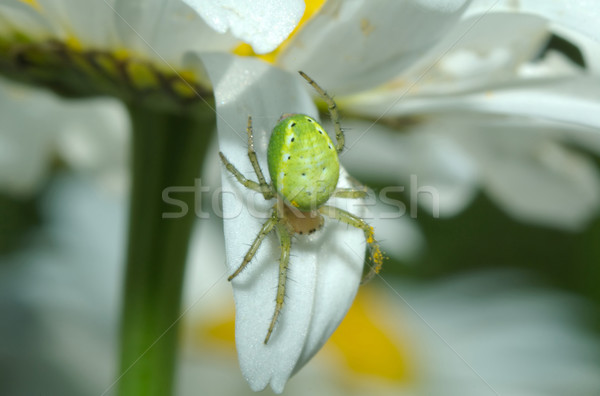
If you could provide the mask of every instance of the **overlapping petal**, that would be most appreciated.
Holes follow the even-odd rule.
[[[547,20],[553,32],[575,43],[583,53],[584,59],[588,68],[597,74],[600,70],[600,30],[596,21],[600,18],[600,9],[595,1],[582,0],[566,1],[546,1],[526,0],[517,2],[508,0],[474,0],[464,17],[478,17],[495,13],[505,13],[535,15]]]
[[[32,4],[27,4],[18,0],[8,0],[5,2],[0,3],[0,32],[3,34],[10,34],[16,31],[26,30],[28,35],[32,37],[45,39],[53,30],[51,22],[45,19]]]
[[[563,29],[573,30],[593,39],[600,42],[600,33],[597,22],[600,17],[600,9],[596,1],[590,0],[575,0],[565,1],[555,0],[549,1],[527,0],[512,1],[510,0],[474,0],[466,15],[468,16],[485,14],[497,12],[523,13],[528,14],[538,15],[551,22],[553,26]]]
[[[281,392],[290,375],[301,367],[320,347],[338,325],[351,303],[357,290],[362,271],[365,243],[362,232],[326,219],[325,227],[313,235],[293,240],[284,308],[268,346],[263,344],[274,310],[278,273],[279,245],[275,233],[267,238],[248,267],[233,282],[236,311],[236,342],[242,370],[254,391],[262,389],[270,383],[275,392]],[[224,55],[200,55],[195,62],[202,62],[214,84],[218,115],[218,124],[220,147],[223,152],[243,174],[255,180],[247,154],[246,125],[249,114],[253,117],[255,145],[262,168],[266,171],[266,149],[270,132],[282,113],[295,112],[317,116],[317,112],[306,89],[306,83],[298,76],[276,69],[256,60],[231,57]],[[270,214],[274,201],[265,201],[261,195],[245,189],[228,173],[224,171],[222,180],[223,190],[223,211],[227,261],[230,274],[240,265],[249,246]],[[337,200],[331,203],[345,209],[352,200]],[[339,187],[350,187],[343,172]]]
[[[480,184],[484,191],[512,216],[523,221],[567,229],[581,229],[596,214],[600,195],[600,175],[593,161],[575,150],[566,147],[560,143],[571,134],[569,127],[553,125],[541,126],[532,125],[529,121],[517,118],[510,120],[500,117],[471,118],[467,124],[462,120],[450,117],[439,121],[438,127],[444,125],[452,138],[465,149],[469,156],[477,165],[481,175]]]
[[[403,192],[411,198],[410,206],[401,214],[405,216],[418,217],[418,206],[424,207],[428,212],[438,216],[447,217],[455,215],[467,207],[476,195],[480,176],[477,165],[460,145],[445,134],[438,133],[439,125],[433,126],[427,123],[420,123],[406,130],[404,134],[399,134],[392,128],[363,121],[348,120],[345,124],[347,131],[348,148],[342,157],[342,161],[354,176],[391,184],[388,191]]]
[[[238,39],[229,34],[217,32],[211,27],[189,6],[180,0],[165,0],[155,1],[133,0],[116,0],[114,8],[115,25],[123,46],[135,52],[145,54],[160,62],[166,62],[171,66],[179,66],[183,54],[187,51],[227,51],[231,49],[238,43]]]
[[[388,110],[385,114],[389,117],[420,113],[429,113],[434,112],[449,113],[458,111],[510,115],[515,115],[545,119],[549,121],[572,124],[576,127],[589,128],[598,128],[600,124],[597,115],[600,110],[600,95],[595,88],[600,82],[600,78],[581,76],[576,78],[547,79],[534,81],[513,81],[509,83],[486,86],[484,91],[470,91],[451,95],[417,96],[397,100],[401,92],[389,92],[376,96],[364,96],[360,102],[353,103],[351,107],[361,113],[376,116],[381,114],[382,109]]]
[[[233,0],[219,0],[215,1],[197,0],[183,0],[198,12],[198,13],[211,28],[220,33],[225,33],[229,31],[236,37],[252,45],[255,52],[260,54],[272,51],[290,34],[302,16],[304,9],[304,2],[300,0],[256,0],[249,2],[241,2]]]
[[[289,70],[302,70],[311,75],[318,76],[320,84],[338,95],[345,94],[376,86],[388,80],[416,62],[444,36],[460,17],[467,3],[463,0],[441,1],[429,1],[423,0],[374,2],[370,1],[352,1],[330,0],[322,8],[294,37],[277,58],[277,63]]]

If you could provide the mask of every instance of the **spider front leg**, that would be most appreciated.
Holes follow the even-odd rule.
[[[248,179],[232,164],[229,161],[222,152],[219,152],[221,160],[228,171],[237,179],[239,183],[252,190],[261,193],[266,200],[273,198],[275,195],[271,186],[267,184],[257,159],[256,153],[254,149],[252,123],[251,117],[249,115],[247,128],[248,140],[248,156],[259,181],[258,183]]]
[[[280,222],[277,225],[277,232],[280,242],[281,253],[279,263],[279,274],[277,291],[276,296],[276,305],[275,309],[264,343],[267,344],[270,338],[279,315],[283,307],[285,292],[285,288],[287,277],[287,271],[289,262],[291,246],[291,240],[290,233],[285,225]]]
[[[226,168],[238,181],[242,185],[247,188],[263,194],[264,196],[266,192],[263,189],[260,184],[254,181],[248,179],[239,172],[235,166],[229,162],[222,152],[219,153],[221,160]],[[269,191],[270,194],[270,188]]]
[[[299,70],[299,73],[317,92],[327,104],[331,119],[334,125],[335,134],[336,138],[336,149],[338,154],[342,152],[345,144],[345,139],[343,131],[341,127],[339,114],[337,110],[337,106],[335,102],[332,97],[327,94],[325,90],[318,85],[315,81],[303,72]]]
[[[278,220],[276,216],[271,216],[263,225],[259,233],[246,254],[242,262],[242,263],[232,275],[227,278],[229,282],[242,272],[244,269],[252,259],[265,238],[272,230]]]
[[[253,135],[252,120],[251,115],[248,118],[247,130],[248,140],[248,156],[251,163],[257,176],[261,190],[265,199],[269,199],[273,198],[274,194],[272,193],[272,189],[265,179],[259,163],[257,157],[254,147]]]
[[[362,278],[361,283],[364,283],[368,281],[376,274],[380,272],[383,262],[384,257],[378,243],[374,238],[374,232],[373,227],[368,224],[361,218],[349,212],[332,206],[325,205],[319,208],[320,213],[344,223],[363,230],[367,244],[371,253],[370,258],[373,263],[370,267],[369,272]]]

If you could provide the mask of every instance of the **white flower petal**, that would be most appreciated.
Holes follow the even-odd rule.
[[[90,1],[72,0],[36,0],[33,8],[49,23],[53,25],[55,34],[57,38],[71,42],[78,42],[87,47],[97,47],[102,48],[111,47],[116,44],[116,38],[113,22],[116,16],[112,8],[115,0]],[[27,34],[29,30],[24,30]]]
[[[527,15],[503,14],[490,14],[480,18],[470,18],[459,23],[449,33],[439,45],[423,58],[413,67],[394,81],[388,82],[387,86],[395,86],[407,95],[415,95],[438,94],[471,89],[513,79],[520,66],[538,56],[540,49],[547,41],[549,34],[545,21],[538,17]]]
[[[600,119],[597,115],[600,111],[600,91],[596,88],[600,83],[600,78],[584,77],[579,78],[559,79],[528,84],[524,82],[519,85],[491,89],[484,93],[478,93],[454,98],[452,107],[493,113],[534,117],[590,128],[600,128]],[[442,106],[448,110],[446,104]],[[435,101],[430,105],[435,106]],[[436,104],[441,106],[441,101]]]
[[[156,1],[134,0],[115,0],[115,13],[115,21],[120,37],[126,48],[148,55],[156,60],[179,64],[183,53],[187,51],[228,51],[236,45],[237,40],[229,34],[222,34],[217,32],[210,27],[188,6],[180,0],[162,0]]]
[[[20,32],[26,32],[31,38],[45,38],[54,32],[54,28],[50,22],[43,17],[33,6],[17,0],[8,0],[0,4],[0,34]]]
[[[386,110],[385,116],[389,117],[419,113],[431,113],[435,112],[450,113],[461,111],[508,115],[516,115],[569,124],[576,128],[587,128],[596,129],[600,128],[600,119],[597,115],[600,111],[600,91],[596,88],[600,83],[600,78],[584,76],[565,78],[525,80],[518,79],[496,86],[488,86],[485,90],[472,92],[468,91],[462,94],[408,97],[398,100],[398,91],[352,98],[353,102],[346,105],[354,111],[378,117]]]
[[[395,184],[388,187],[397,192],[402,191],[411,195],[411,202],[405,213],[414,217],[418,215],[417,204],[424,207],[436,216],[449,217],[458,213],[471,203],[476,194],[479,175],[476,165],[459,145],[439,132],[439,124],[422,123],[399,133],[390,128],[366,122],[353,121],[347,123],[348,148],[342,156],[342,161],[353,175]],[[448,133],[452,126],[444,125],[444,132]]]
[[[256,53],[262,54],[272,51],[291,33],[303,15],[304,9],[304,2],[300,0],[254,0],[250,2],[243,2],[232,0],[183,0],[188,4],[216,31],[222,33],[229,31],[235,36],[251,45]]]
[[[365,89],[381,84],[412,64],[439,41],[460,17],[465,1],[460,0],[452,1],[351,1],[329,0],[320,11],[307,22],[278,57],[278,63],[288,70],[302,70],[320,81],[323,86],[339,95]]]
[[[385,254],[396,259],[415,262],[417,257],[422,253],[426,245],[425,238],[415,220],[411,218],[404,207],[400,205],[400,202],[392,202],[378,201],[374,207],[369,207],[372,216],[367,217],[368,222],[377,230],[378,234],[383,236],[380,242],[381,247]],[[380,195],[379,199],[385,198]]]
[[[531,133],[526,128],[522,129],[510,127],[510,133],[520,138],[505,136],[506,141],[511,140],[513,146],[518,140],[521,151],[490,141],[486,143],[488,151],[478,148],[477,153],[481,156],[479,161],[486,175],[483,179],[484,187],[491,197],[514,217],[529,222],[570,229],[581,229],[597,212],[600,200],[600,175],[593,161],[554,142],[538,137],[537,142],[526,142],[523,136]],[[496,132],[498,136],[507,132],[505,127],[499,127]],[[513,160],[507,161],[503,154],[504,149]],[[493,129],[488,132],[494,133]]]
[[[453,396],[511,395],[526,396],[541,395],[550,396],[575,395],[580,396],[598,394],[600,381],[596,373],[599,365],[600,349],[597,336],[582,323],[582,319],[594,314],[594,307],[575,296],[543,288],[530,281],[528,274],[517,272],[489,271],[455,277],[431,284],[392,284],[397,293],[389,292],[389,299],[403,303],[398,308],[399,315],[389,315],[393,321],[412,336],[412,343],[419,356],[419,371],[425,380],[419,394]]]
[[[384,182],[398,180],[404,183],[405,191],[414,190],[410,177],[417,181],[417,188],[426,190],[416,196],[416,202],[432,211],[426,187],[432,187],[439,198],[439,213],[442,217],[458,213],[471,202],[480,186],[498,205],[515,218],[532,223],[567,229],[581,229],[596,213],[600,199],[600,175],[590,158],[561,146],[562,141],[583,145],[589,149],[600,150],[600,135],[595,131],[584,129],[579,131],[571,125],[532,123],[527,119],[486,116],[465,113],[461,115],[440,115],[424,119],[417,125],[405,128],[401,134],[384,127],[361,122],[348,123],[352,128],[347,132],[349,149],[343,157],[343,162],[354,175],[375,178]]]
[[[592,160],[561,145],[560,140],[561,135],[569,137],[571,133],[570,128],[566,127],[535,125],[525,122],[495,117],[477,118],[466,119],[447,118],[440,125],[456,124],[450,130],[453,138],[470,154],[480,170],[482,187],[498,205],[514,217],[527,222],[568,229],[580,229],[596,214],[600,198],[600,174]],[[600,140],[600,136],[596,136],[596,145]]]
[[[573,62],[563,54],[554,50],[548,50],[541,60],[524,64],[519,67],[518,71],[518,75],[524,79],[545,78],[559,78],[564,77],[577,76],[582,74],[582,68]]]
[[[290,265],[295,265],[299,270],[303,270],[307,257],[315,260],[317,264],[316,271],[316,283],[313,300],[314,305],[304,347],[294,369],[294,373],[307,363],[321,348],[344,318],[353,301],[360,282],[363,268],[365,247],[364,236],[362,232],[330,219],[326,219],[326,225],[321,231],[306,241],[298,242],[298,252],[307,252],[298,254],[301,258],[291,261]],[[332,199],[327,204],[361,214],[361,207],[352,207],[352,201],[345,199]],[[338,187],[343,188],[353,187],[342,167]],[[294,279],[294,272],[292,272],[291,278]],[[277,391],[274,382],[273,389]],[[281,383],[281,389],[285,383]]]
[[[600,74],[600,41],[596,40],[576,31],[560,29],[557,33],[566,39],[575,44],[582,53],[586,69],[591,70],[596,75]]]
[[[68,102],[68,109],[62,119],[62,124],[55,143],[57,152],[61,159],[71,168],[95,177],[106,189],[113,191],[126,191],[129,179],[129,173],[127,168],[129,153],[129,148],[130,125],[128,113],[121,102],[113,99],[105,98],[98,98],[82,102]]]
[[[326,221],[324,229],[308,237],[294,238],[286,288],[286,302],[269,344],[263,344],[274,310],[278,271],[279,245],[274,233],[266,239],[247,269],[232,282],[236,304],[236,342],[242,371],[253,390],[261,390],[270,383],[275,392],[281,392],[288,378],[315,353],[337,326],[351,303],[357,290],[362,270],[365,242],[362,232],[333,221]],[[216,54],[200,56],[213,83],[218,111],[219,146],[224,153],[243,174],[256,180],[247,157],[246,126],[248,115],[253,117],[255,145],[262,168],[266,173],[266,148],[271,130],[282,113],[297,112],[316,116],[317,112],[308,94],[306,82],[299,77],[271,67],[255,59],[239,58]],[[223,169],[223,202],[227,260],[230,274],[239,266],[250,244],[269,215],[273,201],[267,202],[261,195],[248,192]],[[345,208],[352,200],[337,200],[332,204]],[[340,186],[348,186],[343,176]]]
[[[469,16],[492,12],[512,12],[533,14],[541,16],[549,20],[553,25],[575,31],[579,32],[599,42],[600,42],[600,30],[598,27],[598,21],[600,18],[600,8],[596,0],[571,0],[567,1],[553,0],[542,1],[536,0],[521,0],[517,1],[509,0],[475,0],[464,15]]]
[[[464,1],[460,0],[416,0],[415,2],[424,7],[429,8],[436,11],[449,13],[458,11],[465,4],[471,0]]]
[[[117,333],[124,259],[127,206],[122,198],[100,190],[84,178],[66,174],[54,179],[40,201],[40,208],[44,221],[32,234],[28,248],[0,258],[0,296],[3,302],[1,309],[7,326],[3,326],[2,335],[6,335],[5,329],[12,333],[8,339],[19,351],[14,360],[13,373],[7,384],[25,394],[44,392],[63,395],[82,394],[101,394],[114,382],[115,364],[118,360]],[[47,387],[39,391],[34,383],[39,381]],[[5,309],[12,305],[16,308],[11,316]],[[4,361],[6,346],[4,342],[2,346]],[[37,381],[27,380],[32,375]]]
[[[128,119],[122,104],[116,100],[103,98],[77,102],[66,100],[45,91],[0,80],[0,188],[5,192],[20,195],[29,195],[37,192],[41,188],[49,170],[52,159],[56,155],[73,169],[93,174],[101,183],[113,189],[123,190],[127,181],[126,170]]]
[[[51,158],[53,147],[53,141],[56,135],[56,126],[61,117],[59,99],[48,93],[0,80],[0,188],[3,192],[21,195],[28,195],[38,191],[47,172],[47,166]]]
[[[410,177],[411,210],[417,210],[413,206],[418,205],[423,206],[435,217],[449,217],[458,214],[470,204],[476,195],[479,172],[476,165],[459,145],[441,134],[432,133],[424,128],[421,132],[415,130],[409,143],[413,148],[410,165],[407,170]]]
[[[342,105],[356,112],[376,117],[391,116],[416,112],[428,112],[421,105],[430,106],[439,112],[441,102],[446,102],[453,106],[462,95],[478,95],[484,98],[483,103],[488,101],[492,89],[500,87],[512,87],[527,84],[529,79],[544,77],[570,77],[581,74],[581,69],[555,53],[549,53],[544,59],[531,61],[538,56],[541,47],[545,44],[549,34],[545,22],[537,17],[529,15],[503,14],[488,14],[479,21],[473,18],[462,21],[434,50],[401,76],[389,82],[379,90],[338,100]]]

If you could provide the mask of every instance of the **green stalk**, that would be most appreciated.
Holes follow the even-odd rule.
[[[194,186],[194,179],[199,177],[209,139],[215,126],[215,113],[206,105],[201,110],[201,114],[195,113],[193,117],[189,114],[162,113],[153,109],[132,105],[129,107],[133,129],[133,175],[130,208],[129,233],[121,333],[121,349],[118,388],[120,396],[164,396],[172,393],[177,353],[177,340],[184,269],[194,218],[194,194],[190,192],[180,194],[175,197],[188,205],[188,214],[179,218],[163,218],[163,213],[174,213],[180,210],[177,206],[169,205],[163,201],[163,189],[174,186]]]

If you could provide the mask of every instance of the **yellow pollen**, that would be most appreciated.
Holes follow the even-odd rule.
[[[375,242],[374,235],[374,230],[372,226],[368,227],[370,228],[369,234],[367,239],[367,243],[371,244]]]
[[[196,80],[196,76],[194,71],[193,70],[186,69],[178,71],[179,76],[185,80],[188,81],[194,81]]]
[[[377,247],[374,253],[373,254],[373,260],[377,266],[378,267],[382,264],[383,260],[383,255],[381,251],[378,246]]]
[[[154,86],[158,85],[158,81],[157,77],[149,67],[145,63],[133,60],[126,64],[126,68],[128,75],[130,79],[136,87],[141,89],[154,87]]]
[[[187,98],[193,98],[199,95],[197,92],[195,87],[190,83],[179,78],[177,78],[171,83],[171,87],[180,97]]]
[[[84,48],[78,38],[73,35],[68,35],[65,40],[65,44],[72,50],[76,51],[80,51]]]
[[[94,60],[99,67],[105,72],[109,75],[115,77],[119,76],[119,67],[114,58],[108,54],[100,53],[94,57]]]
[[[370,35],[375,29],[368,19],[364,18],[361,21],[361,29],[362,33],[366,36]]]
[[[131,57],[130,51],[124,48],[120,48],[114,51],[113,50],[113,54],[114,58],[120,61],[122,61],[130,59]]]

